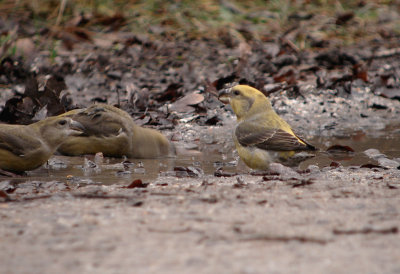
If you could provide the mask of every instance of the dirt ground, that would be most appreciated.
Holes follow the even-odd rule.
[[[73,157],[54,156],[45,166],[22,177],[0,177],[0,273],[400,273],[400,57],[398,25],[400,16],[397,8],[360,1],[356,6],[359,12],[323,13],[301,12],[283,15],[272,13],[243,12],[228,1],[220,1],[225,15],[231,11],[231,18],[241,18],[207,34],[172,32],[167,19],[140,34],[128,29],[123,13],[100,20],[99,14],[77,14],[64,26],[46,26],[38,31],[30,16],[7,16],[0,10],[0,38],[8,38],[0,41],[0,121],[8,123],[26,124],[79,107],[101,102],[117,106],[127,111],[138,125],[159,129],[178,147],[178,155],[173,159],[143,161],[135,159],[127,168],[120,159],[105,158],[100,164],[93,156]],[[238,82],[254,86],[268,95],[276,111],[322,151],[339,144],[339,155],[323,153],[293,169],[273,164],[269,173],[254,174],[240,162],[231,140],[231,131],[236,122],[231,110],[216,99],[220,89]],[[369,10],[378,19],[374,24],[360,15]],[[206,31],[204,22],[193,20],[195,26]],[[164,16],[169,10],[159,9]]]
[[[348,171],[346,167],[322,172],[317,170],[301,177],[301,181],[288,179],[284,180],[245,175],[227,178],[208,176],[196,179],[183,179],[164,177],[155,180],[146,188],[124,189],[117,185],[92,185],[69,191],[57,191],[51,195],[40,194],[26,195],[22,200],[0,203],[1,235],[0,247],[4,251],[0,259],[2,273],[189,273],[399,273],[400,242],[398,230],[400,223],[400,170],[379,172],[363,169]],[[64,189],[61,183],[54,183],[53,188]]]

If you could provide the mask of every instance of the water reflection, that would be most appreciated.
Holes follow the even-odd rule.
[[[349,132],[347,137],[339,136],[341,137],[316,137],[310,140],[311,143],[316,144],[316,146],[324,150],[333,145],[338,144],[351,147],[356,152],[343,157],[336,156],[336,157],[323,153],[318,154],[315,158],[310,159],[302,163],[300,167],[303,168],[311,164],[321,167],[329,166],[332,161],[338,162],[344,166],[358,166],[370,163],[373,164],[377,164],[377,161],[368,157],[364,152],[369,149],[373,148],[378,150],[387,157],[391,159],[400,158],[400,131],[400,127],[394,127],[396,128],[389,127],[387,131],[374,133],[375,134],[368,133],[368,134],[362,131]]]
[[[190,166],[201,170],[202,174],[213,175],[217,168],[221,167],[228,172],[245,173],[249,170],[240,162],[232,144],[228,144],[223,150],[221,144],[200,144],[198,150],[180,152],[175,158],[130,160],[131,164],[123,163],[123,159],[105,157],[102,161],[91,166],[96,160],[94,156],[78,157],[53,156],[50,161],[50,165],[28,172],[28,177],[15,178],[11,179],[16,182],[31,181],[51,181],[55,180],[72,183],[87,184],[97,183],[106,184],[128,184],[137,178],[146,181],[154,181],[161,176],[176,176],[173,170],[177,167],[186,167]],[[308,140],[313,144],[322,149],[337,144],[351,147],[356,153],[334,156],[319,152],[316,157],[307,160],[301,163],[299,167],[304,169],[311,165],[316,165],[321,168],[328,166],[334,161],[344,166],[358,166],[370,163],[377,164],[376,160],[369,158],[363,151],[373,148],[377,149],[391,159],[400,158],[400,131],[397,126],[389,130],[371,135],[361,131],[349,132],[348,137],[316,137]]]

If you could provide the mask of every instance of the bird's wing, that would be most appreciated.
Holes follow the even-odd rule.
[[[239,143],[244,146],[255,146],[262,149],[269,150],[285,151],[302,150],[307,150],[311,149],[309,145],[296,136],[283,130],[275,128],[269,129],[258,125],[242,123],[237,126],[235,131],[235,135]]]
[[[39,148],[42,146],[42,143],[37,139],[28,134],[24,135],[20,134],[11,134],[7,132],[0,131],[0,149],[3,149],[9,151],[14,154],[18,156],[22,156],[28,153],[29,152]]]
[[[306,141],[302,135],[297,132],[293,130],[293,132],[298,139],[299,139],[306,144],[307,148],[307,150],[318,150],[317,148]]]
[[[102,107],[91,107],[78,113],[74,114],[72,118],[77,121],[81,123],[85,128],[84,135],[91,136],[106,136],[106,137],[119,135],[122,132],[126,132],[128,129],[129,122],[126,117],[121,116],[116,113]]]

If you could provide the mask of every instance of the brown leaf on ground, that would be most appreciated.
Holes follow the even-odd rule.
[[[9,196],[5,191],[1,190],[0,191],[0,201],[3,200],[3,201],[7,201],[11,200]]]
[[[353,11],[348,11],[341,13],[337,15],[336,22],[334,22],[338,25],[343,25],[347,23],[352,19],[353,19],[355,15]]]
[[[67,101],[59,99],[61,92],[67,88],[63,78],[58,76],[51,75],[49,76],[44,76],[33,78],[29,78],[26,82],[24,95],[16,95],[7,101],[4,108],[0,114],[0,120],[8,123],[25,124],[29,124],[33,122],[38,118],[42,119],[47,117],[61,114],[65,112],[64,103]]]
[[[296,74],[294,68],[290,67],[284,67],[278,74],[274,76],[274,81],[280,83],[285,82],[290,85],[295,84],[297,83]]]
[[[225,88],[225,85],[233,82],[238,79],[237,78],[236,74],[231,74],[231,75],[224,77],[218,79],[212,82],[211,85],[215,87],[217,91],[221,89]]]
[[[118,12],[111,16],[99,15],[97,15],[95,19],[88,23],[91,24],[101,24],[110,28],[110,30],[115,31],[126,25],[127,21],[127,20],[123,14]]]
[[[31,58],[33,55],[35,51],[35,44],[32,38],[21,38],[17,40],[15,44],[16,50],[16,55],[25,57],[26,58]]]
[[[355,151],[350,146],[338,145],[333,145],[326,149],[328,150],[325,151],[332,153],[344,153],[342,152],[349,153],[354,153]]]
[[[193,92],[186,95],[172,104],[170,107],[170,110],[182,113],[189,113],[194,111],[196,109],[193,107],[204,101],[204,97],[203,95],[198,93],[199,92]]]
[[[159,102],[171,101],[172,102],[176,101],[178,96],[179,97],[182,93],[181,89],[182,85],[181,84],[173,83],[169,85],[168,86],[163,92],[162,92],[156,95],[156,96],[153,98]]]
[[[186,167],[182,166],[175,166],[173,170],[174,170],[176,177],[180,178],[183,177],[198,177],[202,174],[204,173],[203,170],[197,167],[190,166]]]
[[[54,36],[62,41],[64,46],[69,50],[72,50],[77,43],[86,42],[92,43],[93,42],[92,33],[86,29],[84,28],[76,27],[72,26],[69,26],[65,27],[52,27],[51,32]]]
[[[148,183],[143,183],[141,179],[137,179],[132,182],[132,183],[127,186],[121,187],[124,188],[129,188],[127,189],[134,188],[146,188],[148,185]]]
[[[353,71],[353,75],[355,79],[360,79],[364,81],[364,82],[368,82],[368,71],[364,64],[360,63],[356,64],[355,64],[352,69]]]
[[[373,164],[371,163],[367,163],[369,164],[364,164],[360,166],[360,168],[364,168],[375,169],[379,168],[380,169],[387,169],[387,168],[380,165]]]

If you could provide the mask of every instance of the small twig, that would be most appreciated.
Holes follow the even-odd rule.
[[[331,240],[320,238],[311,237],[305,236],[295,235],[291,236],[281,235],[259,234],[252,234],[254,235],[249,235],[241,238],[238,240],[245,241],[272,241],[283,242],[296,241],[304,243],[310,243],[325,244],[329,242]]]
[[[79,67],[83,67],[81,66],[86,63],[93,55],[93,52],[90,52],[90,53],[86,55],[84,59],[79,63]]]
[[[60,6],[60,7],[56,21],[55,25],[56,27],[59,26],[62,17],[66,6],[67,0],[62,0]]]
[[[11,198],[9,195],[9,200],[8,198],[7,202],[22,202],[35,200],[51,198],[51,197],[55,195],[39,195],[35,196],[28,196],[20,198],[21,199]]]
[[[370,228],[370,227],[359,229],[351,229],[347,230],[343,229],[335,229],[333,230],[333,234],[338,235],[345,235],[364,234],[370,234],[374,233],[375,234],[397,234],[398,232],[398,227],[394,226],[393,227],[385,228]]]
[[[282,40],[281,41],[287,44],[291,49],[297,53],[301,52],[300,51],[300,49],[289,39],[285,37],[284,37],[280,39]]]
[[[373,59],[384,58],[393,57],[399,55],[400,55],[400,48],[395,48],[393,49],[383,50],[371,55],[364,58],[365,59]]]
[[[151,192],[148,194],[158,196],[174,196],[178,195],[176,193],[160,192]]]
[[[109,195],[105,194],[87,193],[72,193],[71,195],[76,198],[80,198],[97,199],[131,199],[135,198],[135,197],[124,195]]]
[[[60,197],[65,197],[68,195],[70,195],[75,198],[99,199],[120,199],[127,200],[136,199],[136,197],[129,196],[125,195],[114,195],[100,194],[80,193],[68,193],[64,195],[60,195],[59,193],[57,194],[49,195],[51,194],[32,196],[27,196],[19,198],[13,198],[9,196],[6,200],[8,202],[22,202],[35,200],[52,198],[56,196]]]
[[[185,228],[177,229],[173,229],[169,230],[165,229],[149,228],[148,230],[149,232],[166,233],[182,233],[191,231],[191,228],[189,227]]]
[[[120,102],[120,95],[118,86],[116,87],[117,99],[117,105],[119,109],[121,105]]]
[[[295,182],[292,186],[293,188],[305,186],[309,185],[314,184],[314,180],[312,179],[301,179],[303,180],[299,180]]]

